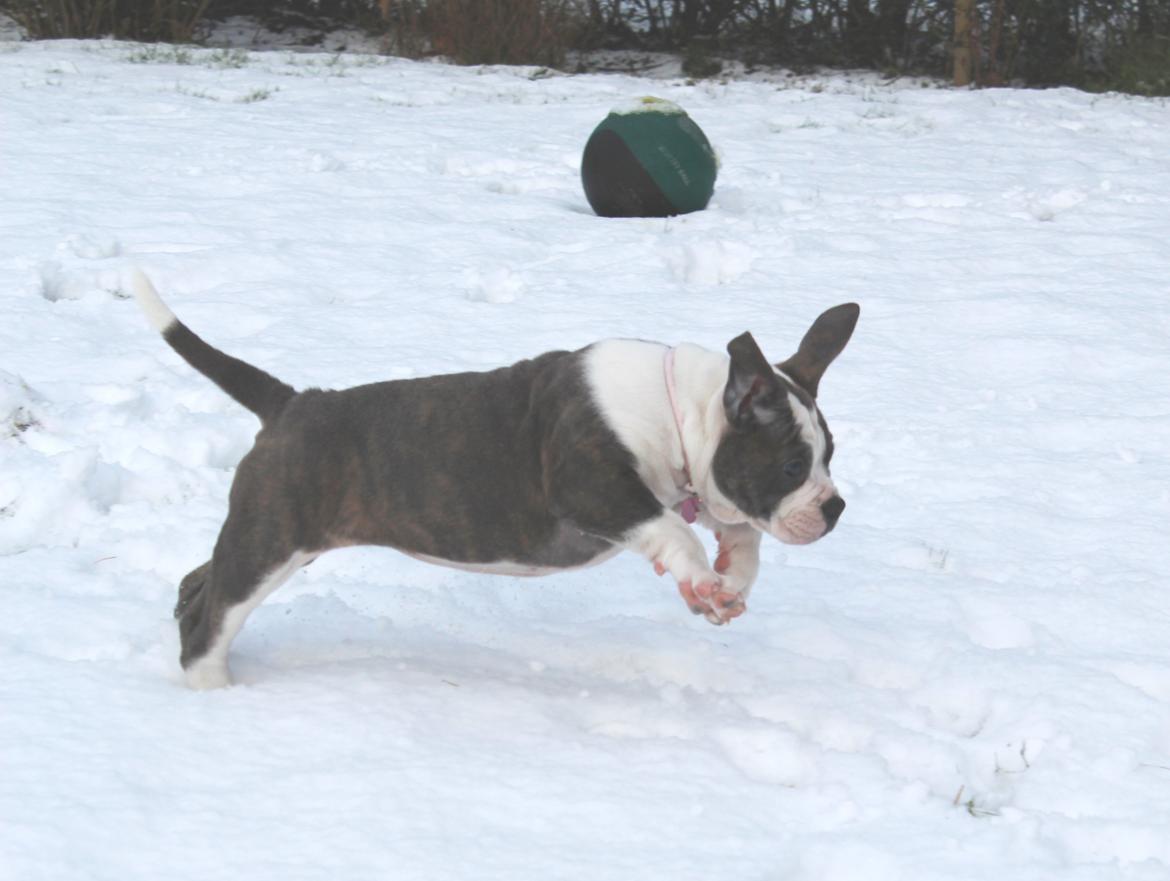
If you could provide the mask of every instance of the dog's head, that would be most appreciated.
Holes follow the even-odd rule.
[[[860,314],[857,304],[843,304],[821,314],[804,337],[795,356],[773,367],[748,332],[729,342],[730,366],[722,401],[727,424],[711,462],[707,502],[718,519],[728,522],[747,522],[789,544],[809,544],[832,530],[845,506],[830,477],[829,467],[833,452],[833,439],[815,401],[821,375],[847,344]]]

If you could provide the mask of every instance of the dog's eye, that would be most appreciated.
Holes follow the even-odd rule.
[[[782,468],[783,472],[786,476],[794,478],[800,475],[803,470],[803,461],[799,459],[793,459],[786,462]]]

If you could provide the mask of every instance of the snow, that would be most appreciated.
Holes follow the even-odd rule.
[[[686,111],[677,104],[654,96],[644,96],[624,101],[611,108],[610,113],[617,115],[630,115],[646,113],[656,113],[664,115],[685,115]]]
[[[51,879],[692,879],[1097,881],[1170,878],[1170,610],[1166,525],[1170,517],[1170,118],[1164,101],[1070,91],[955,91],[861,76],[758,76],[725,83],[456,67],[364,56],[172,49],[113,43],[0,43],[0,734],[0,879]],[[179,578],[207,557],[256,422],[166,348],[129,297],[135,267],[145,268],[179,316],[211,341],[302,388],[493,367],[539,352],[621,335],[721,347],[747,327],[778,361],[823,308],[854,299],[863,306],[856,337],[822,383],[821,402],[835,434],[834,477],[849,506],[831,537],[800,549],[767,540],[748,614],[722,629],[690,616],[671,585],[629,554],[594,569],[530,581],[436,568],[379,548],[331,553],[297,575],[253,614],[233,648],[234,688],[199,694],[182,687],[171,611]],[[683,106],[722,154],[710,210],[670,220],[599,220],[588,211],[577,174],[583,141],[612,106],[651,93]]]

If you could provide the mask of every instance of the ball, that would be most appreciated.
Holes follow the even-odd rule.
[[[715,153],[703,132],[680,106],[662,99],[646,97],[627,105],[614,108],[589,136],[582,159],[581,174],[586,198],[595,212],[603,217],[665,217],[697,211],[706,207],[713,192],[717,169]]]

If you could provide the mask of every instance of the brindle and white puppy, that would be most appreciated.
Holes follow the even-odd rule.
[[[152,324],[185,360],[258,416],[262,424],[253,448],[240,462],[230,494],[229,509],[211,559],[183,578],[175,611],[181,633],[181,663],[192,688],[228,685],[228,649],[250,611],[300,567],[331,548],[382,544],[432,562],[487,572],[533,575],[596,564],[627,548],[673,576],[690,609],[719,625],[742,613],[759,566],[758,548],[762,532],[794,545],[813,542],[832,529],[844,507],[829,474],[833,440],[815,401],[819,379],[849,340],[860,312],[855,304],[840,305],[819,316],[791,359],[772,367],[748,332],[730,341],[727,357],[695,346],[620,340],[600,342],[575,352],[555,351],[493,371],[376,383],[342,390],[296,389],[206,343],[176,318],[141,272],[134,291]],[[719,534],[719,551],[713,567],[690,525],[696,516],[700,523]]]

